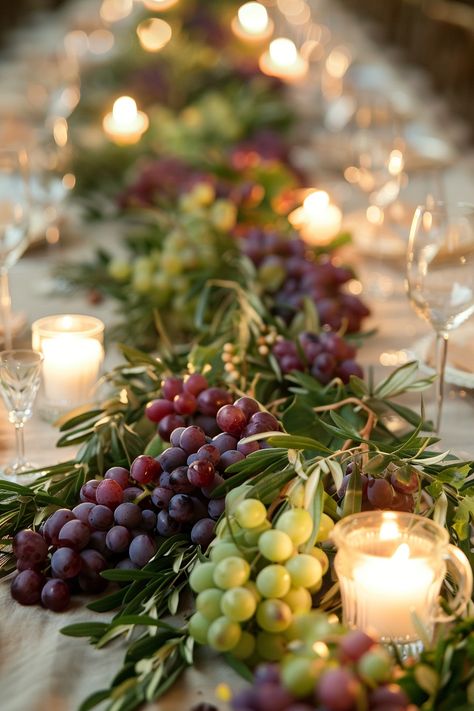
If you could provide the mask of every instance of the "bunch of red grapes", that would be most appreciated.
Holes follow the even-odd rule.
[[[214,536],[215,523],[225,509],[225,498],[211,498],[214,490],[224,482],[226,469],[267,444],[260,442],[242,442],[243,438],[252,435],[281,429],[277,420],[271,413],[262,411],[258,402],[248,397],[242,397],[232,402],[232,397],[227,390],[209,386],[205,377],[199,374],[192,374],[186,380],[170,377],[165,379],[162,385],[163,398],[151,401],[146,408],[148,419],[158,423],[158,432],[163,439],[169,439],[171,444],[156,460],[162,470],[157,487],[152,490],[151,499],[155,507],[159,509],[157,531],[160,536],[170,536],[180,532],[190,532],[191,541],[206,548]],[[192,424],[186,425],[192,416]]]
[[[323,384],[328,384],[335,376],[348,384],[351,374],[363,378],[363,370],[355,360],[356,348],[336,333],[323,331],[319,334],[305,332],[299,335],[297,344],[293,341],[280,338],[273,347],[272,351],[284,375],[294,370],[303,371],[309,370],[314,377]]]
[[[234,696],[230,705],[234,711],[356,711],[362,708],[372,711],[416,711],[416,707],[411,704],[405,692],[398,684],[392,683],[393,664],[386,652],[379,647],[371,637],[360,631],[354,631],[341,635],[325,666],[321,658],[313,660],[317,670],[315,681],[311,680],[312,672],[305,675],[304,671],[311,661],[307,658],[290,657],[280,666],[273,664],[260,665],[256,670],[252,687],[245,689]],[[301,693],[302,688],[312,691]]]
[[[362,322],[370,313],[369,309],[357,296],[344,291],[344,285],[354,277],[352,271],[346,267],[338,266],[330,259],[326,258],[320,261],[315,261],[304,241],[298,238],[291,239],[273,232],[253,228],[248,230],[241,242],[243,253],[250,258],[257,267],[265,289],[265,281],[268,276],[268,290],[272,292],[276,313],[289,322],[293,316],[301,310],[305,298],[311,298],[315,305],[321,322],[337,332],[343,326],[348,333],[360,331]]]
[[[415,505],[415,494],[419,491],[420,481],[416,470],[412,468],[407,475],[400,469],[394,466],[388,466],[382,477],[372,477],[371,475],[361,474],[362,496],[362,511],[368,511],[378,509],[406,512],[413,512]],[[354,466],[352,462],[347,465],[342,484],[337,493],[340,500],[344,498]]]

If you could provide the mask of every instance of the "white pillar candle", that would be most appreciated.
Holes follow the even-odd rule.
[[[342,220],[342,214],[339,208],[330,202],[329,195],[324,191],[313,191],[305,199],[302,206],[293,211],[288,218],[291,224],[300,231],[301,237],[309,244],[316,246],[325,245],[339,233]]]
[[[143,134],[148,128],[149,122],[147,115],[143,111],[138,111],[136,103],[134,99],[128,96],[122,96],[115,101],[111,112],[104,117],[103,124],[104,131],[111,140],[120,145],[130,145],[138,142]]]
[[[299,52],[293,41],[284,37],[280,37],[275,39],[271,42],[267,51],[260,58],[259,65],[262,72],[268,75],[277,77],[288,82],[298,82],[304,78],[308,70],[308,62]]]
[[[261,3],[252,1],[246,3],[240,7],[232,22],[232,30],[237,37],[245,41],[252,42],[261,42],[269,38],[273,31],[273,23],[269,16],[266,8]]]
[[[43,372],[43,379],[46,398],[51,402],[59,406],[74,407],[87,402],[93,394],[93,390],[98,380],[103,359],[103,352],[102,345],[96,339],[83,337],[79,335],[65,333],[51,338],[43,339],[42,350],[44,359]]]

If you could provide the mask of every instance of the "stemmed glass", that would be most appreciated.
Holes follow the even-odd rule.
[[[15,264],[27,247],[29,239],[30,199],[26,152],[22,150],[0,150],[0,303],[4,332],[4,344],[6,349],[12,349],[11,301],[8,274],[9,269]]]
[[[26,349],[0,351],[0,391],[8,411],[9,421],[15,426],[16,438],[16,459],[3,470],[3,474],[11,476],[33,469],[34,465],[28,462],[25,457],[24,438],[24,423],[31,418],[33,404],[40,385],[43,356],[35,351]]]
[[[425,205],[417,207],[410,230],[407,258],[407,292],[411,303],[417,314],[430,323],[436,333],[436,358],[437,382],[436,399],[437,407],[435,432],[439,433],[442,413],[444,380],[449,332],[458,327],[474,313],[474,204],[436,202],[430,196]]]

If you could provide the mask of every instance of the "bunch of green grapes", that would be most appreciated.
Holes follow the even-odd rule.
[[[266,507],[257,499],[250,498],[241,500],[222,523],[208,560],[196,564],[190,575],[190,586],[196,594],[196,612],[190,619],[189,632],[197,642],[221,652],[228,652],[252,666],[262,660],[277,661],[285,654],[295,616],[309,612],[312,606],[312,594],[318,591],[329,565],[328,557],[320,547],[307,545],[313,534],[313,518],[304,508],[292,508],[281,513],[273,524],[268,520]],[[326,540],[334,524],[330,518],[323,514],[315,542]],[[303,546],[309,551],[301,552]]]

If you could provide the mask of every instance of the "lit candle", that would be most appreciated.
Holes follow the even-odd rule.
[[[171,8],[177,4],[178,0],[143,0],[143,3],[146,9],[153,11],[165,11]]]
[[[44,411],[54,417],[59,412],[69,410],[90,401],[99,378],[104,355],[102,342],[104,325],[101,321],[93,317],[77,315],[44,317],[33,324],[33,348],[43,354],[43,384],[46,403]]]
[[[288,82],[297,82],[304,78],[308,70],[308,62],[298,51],[296,46],[293,41],[287,38],[281,37],[271,41],[268,49],[260,58],[259,65],[262,72],[268,75],[277,77]]]
[[[240,7],[232,22],[232,29],[235,35],[244,41],[257,42],[264,41],[270,37],[273,31],[273,22],[269,17],[266,9],[260,2],[248,2]]]
[[[150,52],[155,52],[159,51],[171,40],[172,34],[172,29],[168,22],[159,18],[152,18],[143,21],[139,24],[136,31],[141,45],[144,50]]]
[[[114,142],[120,145],[130,145],[138,142],[143,134],[148,128],[149,122],[147,115],[143,112],[137,110],[137,105],[133,98],[124,95],[115,101],[112,111],[105,116],[103,122],[103,128],[108,137]]]
[[[339,208],[330,202],[329,194],[324,191],[312,191],[304,200],[302,206],[294,210],[288,217],[290,222],[300,233],[302,238],[309,244],[316,246],[325,245],[339,233],[342,219],[342,214]]]

